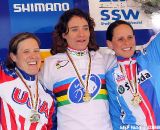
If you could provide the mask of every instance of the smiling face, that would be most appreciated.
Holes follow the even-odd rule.
[[[83,18],[77,16],[73,16],[68,23],[68,32],[63,34],[63,38],[66,39],[68,46],[69,47],[76,50],[85,50],[87,48],[89,41],[90,34],[89,27],[87,21]]]
[[[18,67],[22,70],[31,75],[36,75],[38,72],[41,64],[40,51],[39,46],[36,40],[32,38],[28,38],[28,39],[22,41],[18,44],[17,53],[16,55],[12,53],[10,53],[10,55],[11,59],[15,62],[17,67]]]
[[[129,26],[125,24],[122,24],[120,25],[115,28],[114,27],[112,41],[107,40],[109,41],[107,41],[108,45],[108,47],[115,51],[115,54],[118,56],[125,57],[123,58],[128,58],[132,57],[135,51],[135,45],[136,47],[135,41],[135,37],[133,33],[133,31]]]

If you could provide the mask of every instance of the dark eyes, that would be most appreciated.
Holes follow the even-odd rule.
[[[31,52],[30,50],[24,50],[23,53],[27,54]],[[33,52],[39,53],[40,51],[40,49],[37,49],[33,50]]]
[[[88,26],[85,26],[81,27],[74,27],[70,28],[70,31],[75,32],[79,31],[81,29],[85,31],[88,31],[89,29],[89,27]]]
[[[25,50],[24,53],[29,53],[29,50]]]
[[[118,37],[118,41],[125,41],[126,39],[123,37],[119,38]],[[132,40],[133,38],[133,36],[128,36],[127,39],[128,40]]]

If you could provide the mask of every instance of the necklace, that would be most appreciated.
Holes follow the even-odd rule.
[[[120,64],[119,63],[120,69],[122,73],[127,79],[130,86],[130,90],[133,96],[133,98],[131,100],[131,104],[135,106],[137,106],[142,102],[142,98],[139,93],[138,90],[137,74],[137,66],[135,62],[135,67],[136,65],[135,69],[136,67],[135,72],[135,77],[134,75],[132,69],[133,71],[133,65],[131,65],[131,61],[132,62],[131,60],[129,66],[131,77],[128,76],[125,69],[125,66],[123,66]]]
[[[81,77],[75,64],[73,61],[73,60],[67,50],[66,53],[70,61],[74,68],[80,82],[83,87],[86,88],[85,93],[83,96],[83,101],[88,102],[91,100],[91,96],[88,89],[88,85],[89,77],[91,69],[91,56],[89,52],[88,51],[89,56],[89,60],[88,69],[86,81],[86,87]]]
[[[70,54],[78,56],[83,56],[87,54],[88,54],[88,49],[86,49],[83,51],[79,51],[72,49],[68,47],[67,49],[69,54]]]
[[[22,76],[18,71],[16,68],[16,73],[21,80],[22,81],[29,92],[30,97],[31,101],[31,110],[32,108],[31,112],[30,121],[31,123],[35,123],[40,121],[40,116],[37,111],[38,101],[38,96],[39,98],[38,91],[38,77],[36,80],[36,91],[35,100],[34,97],[32,95],[31,91],[29,87],[26,83],[22,77]]]

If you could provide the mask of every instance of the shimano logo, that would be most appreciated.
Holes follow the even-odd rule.
[[[69,4],[70,3],[29,3],[25,4],[13,4],[13,8],[14,12],[18,13],[23,12],[45,12],[60,11],[66,11],[70,9]]]

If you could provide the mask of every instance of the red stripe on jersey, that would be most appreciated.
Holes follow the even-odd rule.
[[[10,105],[7,105],[9,109],[10,114],[10,118],[11,122],[10,120],[11,126],[11,127],[13,130],[17,130],[18,128],[17,127],[16,120],[14,119],[16,119],[14,111],[11,107]]]
[[[48,129],[46,126],[46,124],[44,124],[41,129],[42,130],[50,130],[52,129]]]
[[[0,128],[2,123],[1,122],[2,116],[1,118],[1,113],[2,107],[1,109],[2,105],[2,101],[0,96]]]
[[[136,64],[135,63],[133,64],[125,65],[125,69],[127,74],[127,78],[130,80],[133,80],[134,77],[138,75],[136,75],[137,67],[136,69]],[[132,73],[133,75],[134,76],[131,75]]]
[[[151,126],[152,125],[151,120],[150,118],[147,118],[149,114],[149,113],[144,103],[142,102],[141,101],[140,106],[146,117],[147,126]]]
[[[5,80],[5,82],[9,81],[14,80],[14,78],[4,73],[4,71],[2,71],[1,67],[0,70],[0,75],[1,79],[0,77],[0,83],[3,83]]]
[[[139,87],[139,91],[144,101],[145,102],[141,102],[140,105],[140,106],[144,113],[146,117],[146,121],[148,126],[155,126],[156,124],[155,116],[150,103],[147,98],[147,97],[144,93],[142,89],[138,86]]]
[[[123,65],[125,66],[125,70],[127,75],[127,78],[130,80],[132,80],[131,74],[131,70],[130,65]]]
[[[101,83],[104,84],[106,83],[105,79],[101,79]]]
[[[2,130],[7,130],[7,125],[6,120],[5,116],[6,117],[4,110],[3,102],[1,100],[1,111],[0,109],[1,115],[1,119],[4,119],[2,120],[1,120]]]
[[[20,116],[19,115],[19,119],[21,126],[21,130],[24,130],[24,127],[25,121],[24,117]]]
[[[38,122],[34,123],[32,123],[29,129],[30,130],[36,130],[36,129]]]
[[[59,91],[67,90],[69,86],[69,84],[65,84],[65,85],[60,86],[54,89],[53,92],[56,93],[61,92]]]
[[[125,59],[118,59],[119,62],[124,62],[130,60],[127,58],[123,58]],[[132,60],[136,60],[136,58],[134,57],[132,57]]]
[[[47,130],[51,130],[51,128],[52,128],[54,124],[53,125],[53,121],[52,118],[53,120],[52,116],[55,112],[54,109],[55,111],[54,106],[54,102],[53,102],[51,107],[49,111],[49,115],[47,127]]]

